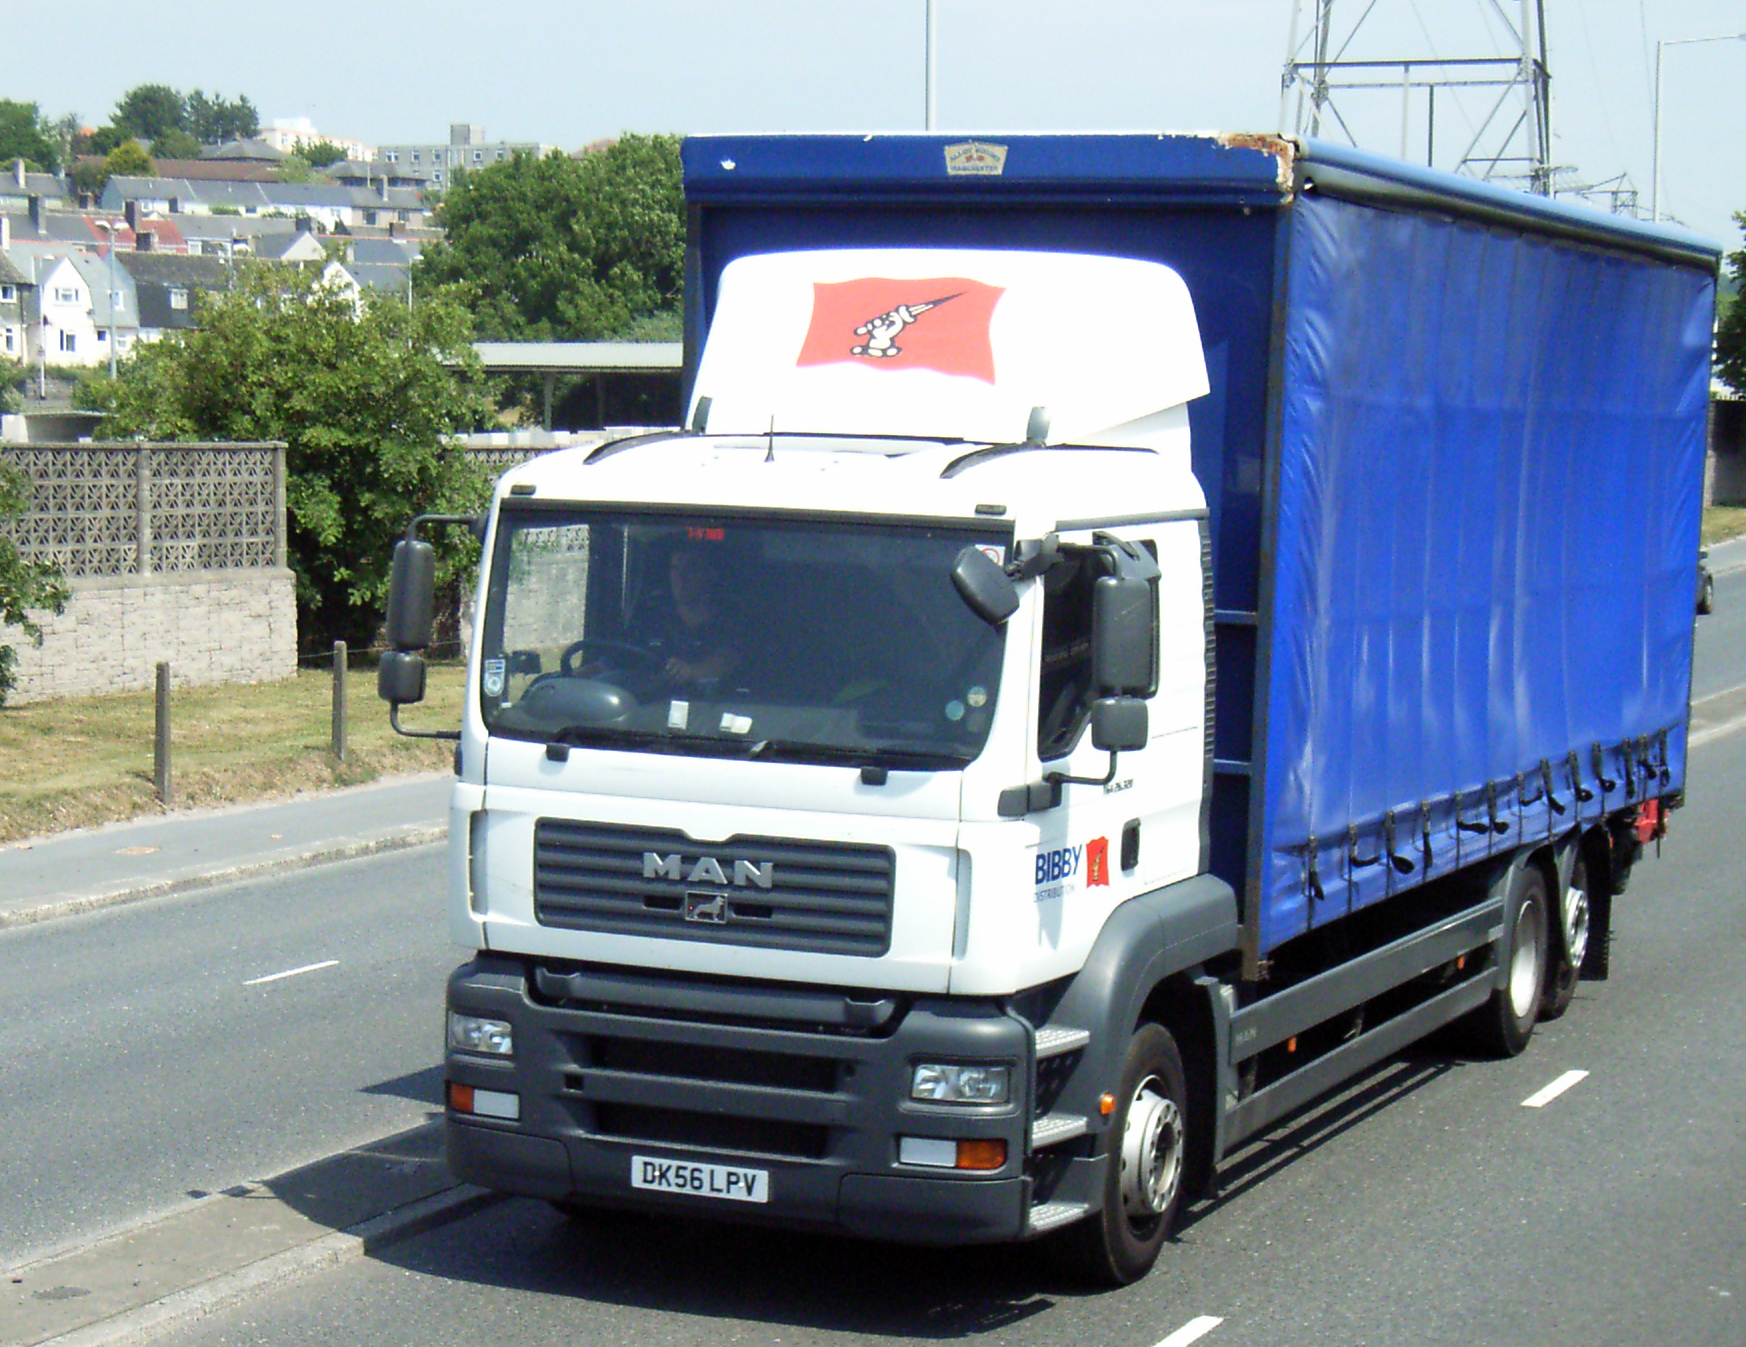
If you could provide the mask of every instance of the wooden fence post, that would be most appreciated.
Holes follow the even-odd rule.
[[[346,689],[347,667],[347,644],[343,641],[336,641],[334,645],[332,699],[332,751],[337,761],[344,762],[347,756],[347,704]]]
[[[156,716],[154,750],[154,781],[160,801],[167,805],[171,802],[172,794],[170,703],[170,666],[168,662],[157,662],[156,667]]]

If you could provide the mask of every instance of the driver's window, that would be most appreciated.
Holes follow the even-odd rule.
[[[1101,570],[1095,549],[1062,547],[1058,562],[1043,575],[1043,628],[1038,706],[1038,757],[1045,760],[1063,757],[1073,749],[1088,721],[1093,694],[1091,682],[1091,635],[1092,587]]]

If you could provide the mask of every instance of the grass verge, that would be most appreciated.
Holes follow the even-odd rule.
[[[1721,542],[1746,533],[1746,507],[1732,506],[1709,506],[1703,511],[1702,540],[1705,545]]]
[[[331,752],[332,676],[329,670],[303,671],[285,682],[178,689],[171,691],[172,803],[167,809],[157,798],[153,783],[155,696],[150,692],[73,699],[0,707],[0,842],[181,809],[240,803],[366,783],[380,777],[446,769],[452,761],[452,743],[398,737],[388,725],[386,705],[375,697],[373,670],[352,669],[347,681],[347,759],[340,763]],[[435,665],[429,671],[426,702],[405,712],[402,723],[421,728],[450,728],[458,723],[465,669],[458,665]]]

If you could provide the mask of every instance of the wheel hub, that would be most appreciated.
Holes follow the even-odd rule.
[[[1518,914],[1508,985],[1512,1010],[1517,1017],[1527,1017],[1541,995],[1542,940],[1544,936],[1538,908],[1524,905]]]
[[[1167,1213],[1174,1199],[1182,1174],[1184,1126],[1181,1112],[1156,1076],[1149,1076],[1138,1086],[1127,1110],[1121,1154],[1121,1188],[1124,1210],[1131,1219],[1153,1219]]]
[[[1564,914],[1566,945],[1571,968],[1580,968],[1585,958],[1589,939],[1590,911],[1586,892],[1581,888],[1573,886],[1567,890]]]

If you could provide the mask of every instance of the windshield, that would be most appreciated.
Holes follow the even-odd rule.
[[[506,509],[498,528],[482,636],[481,697],[485,722],[494,734],[599,747],[931,770],[959,768],[981,752],[995,706],[1003,634],[971,614],[949,578],[953,559],[966,544],[982,545],[1004,559],[1007,539],[990,529],[856,522],[656,515],[578,507]]]

